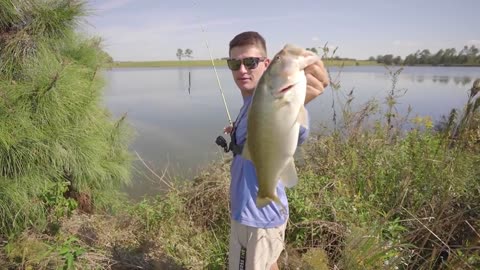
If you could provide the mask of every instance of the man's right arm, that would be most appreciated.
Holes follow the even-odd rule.
[[[324,66],[323,62],[320,60],[305,68],[305,73],[307,81],[307,91],[304,104],[308,103],[315,98],[323,93],[325,88],[329,85],[329,79],[327,71]]]

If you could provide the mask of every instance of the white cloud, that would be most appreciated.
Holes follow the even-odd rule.
[[[175,57],[170,52],[179,47],[188,46],[194,50],[194,56],[201,58],[208,58],[208,54],[200,54],[205,45],[205,38],[208,39],[210,45],[225,35],[224,29],[241,25],[245,25],[245,18],[238,17],[230,18],[219,18],[202,20],[194,13],[187,11],[171,12],[163,14],[148,11],[134,17],[126,18],[120,23],[113,25],[98,25],[94,28],[87,29],[89,33],[101,36],[104,40],[103,44],[106,51],[111,54],[114,59],[119,60],[144,60]],[[285,21],[300,17],[300,14],[291,14],[287,15],[280,15],[253,17],[248,20],[248,24],[257,24],[267,22]],[[223,57],[225,53],[225,49],[223,48],[217,52],[213,51],[214,57]],[[206,33],[201,32],[203,26]],[[221,44],[226,44],[223,40]],[[223,31],[223,35],[219,34]]]
[[[396,40],[391,44],[396,47],[404,47],[409,48],[418,47],[420,45],[419,42],[415,41],[407,40]]]
[[[475,47],[480,46],[480,40],[468,40],[466,43],[468,46],[474,45],[477,46]]]

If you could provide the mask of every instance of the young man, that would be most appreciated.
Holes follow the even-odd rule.
[[[255,202],[258,186],[254,167],[252,163],[242,158],[240,154],[234,152],[234,158],[231,165],[230,199],[231,205],[231,226],[229,252],[229,269],[242,269],[255,270],[278,269],[277,260],[284,247],[285,228],[288,217],[288,203],[283,186],[277,186],[277,194],[281,201],[287,207],[287,215],[282,214],[278,204],[272,203],[262,208],[257,208]],[[251,31],[241,33],[234,37],[229,44],[229,54],[228,65],[232,72],[233,78],[243,97],[243,105],[233,126],[225,127],[225,133],[230,133],[240,147],[244,145],[247,129],[247,110],[251,102],[254,90],[260,78],[269,65],[270,61],[267,56],[266,44],[264,38],[256,32]],[[329,83],[327,73],[321,60],[305,69],[307,77],[307,94],[305,103],[309,102],[314,98],[322,93],[324,89]],[[308,135],[308,130],[302,127],[299,136],[299,144],[303,143]]]

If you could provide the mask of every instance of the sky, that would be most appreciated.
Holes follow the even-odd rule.
[[[268,55],[272,56],[288,43],[304,47],[322,47],[337,48],[335,56],[363,59],[373,56],[389,54],[404,57],[418,50],[428,49],[433,53],[446,48],[456,48],[458,52],[466,45],[474,45],[480,49],[480,29],[478,21],[480,9],[480,0],[337,0],[333,1],[313,0],[276,1],[268,0],[246,0],[238,1],[202,0],[91,0],[86,2],[91,14],[87,16],[80,30],[92,35],[103,37],[103,48],[117,61],[144,61],[175,60],[178,48],[192,50],[194,59],[210,59],[210,52],[213,58],[228,57],[228,42],[237,34],[244,31],[256,31],[266,38]]]

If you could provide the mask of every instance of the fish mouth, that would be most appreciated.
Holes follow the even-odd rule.
[[[284,94],[293,88],[297,83],[292,83],[294,84],[287,85],[287,86],[283,88],[278,91],[279,94]]]

